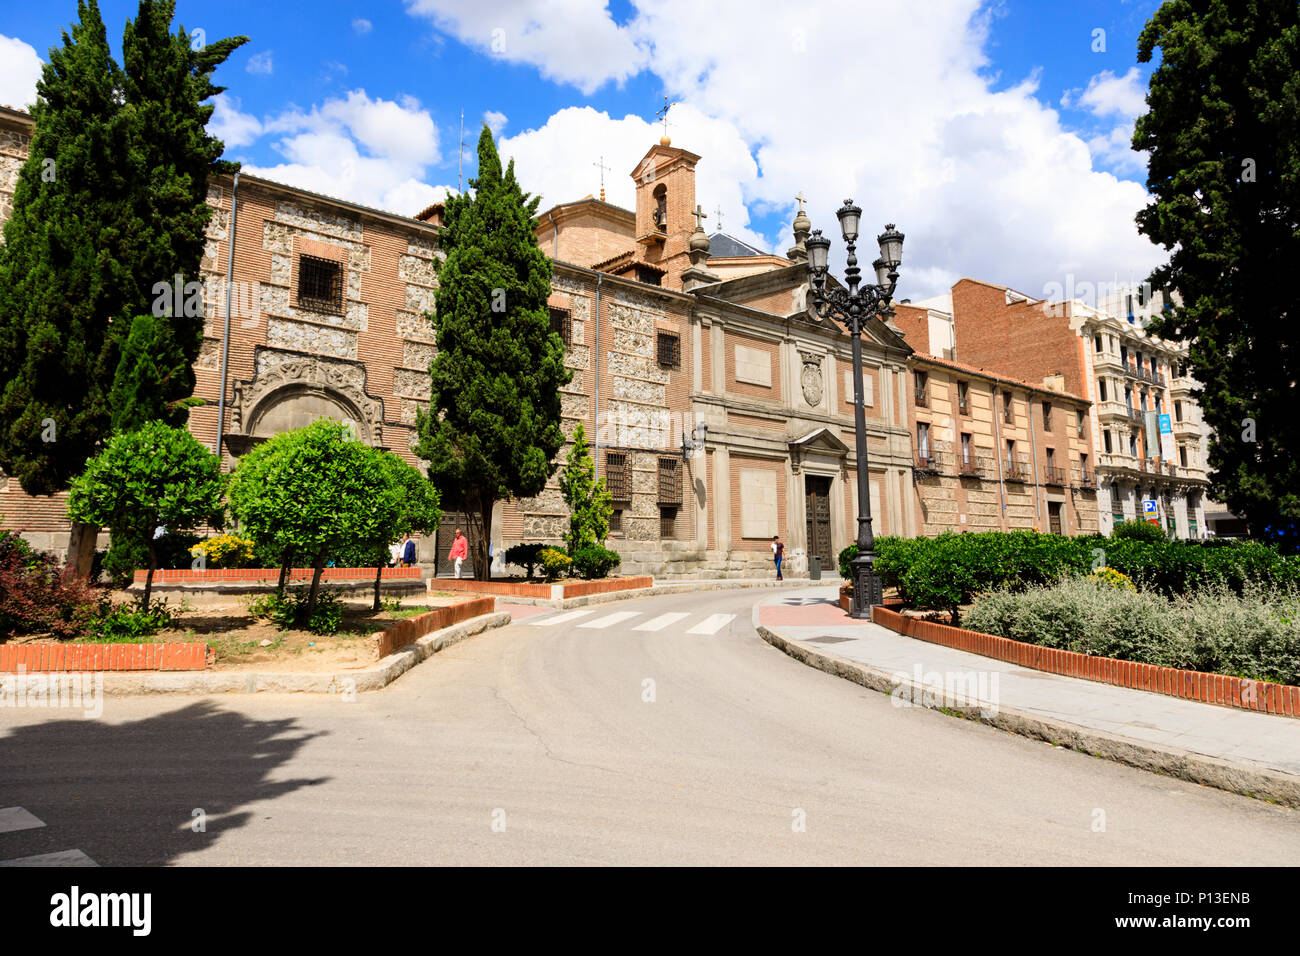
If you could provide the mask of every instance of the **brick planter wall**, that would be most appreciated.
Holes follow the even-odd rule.
[[[84,671],[201,670],[208,665],[208,647],[202,642],[129,644],[48,643],[19,645],[0,645],[0,672]]]
[[[1300,687],[1272,683],[1095,656],[1040,646],[910,617],[876,606],[872,618],[874,622],[906,636],[1042,671],[1213,704],[1300,718]]]
[[[554,584],[495,581],[477,581],[466,579],[430,579],[428,584],[430,591],[450,591],[544,599],[570,598],[626,590],[653,587],[654,579],[650,576],[628,577],[581,581],[558,582]],[[559,589],[561,593],[556,594],[554,589]]]
[[[482,597],[435,609],[429,612],[395,623],[383,631],[372,635],[380,659],[428,634],[468,619],[493,612],[495,605],[495,597]]]
[[[202,570],[180,569],[155,570],[153,584],[198,583],[278,582],[280,569],[214,569]],[[355,580],[374,581],[376,568],[335,568],[323,568],[321,581]],[[421,579],[421,569],[417,567],[404,568],[384,568],[381,580]],[[294,568],[289,571],[289,582],[310,581],[314,571],[310,568]],[[136,570],[134,574],[134,583],[143,584],[148,571]]]

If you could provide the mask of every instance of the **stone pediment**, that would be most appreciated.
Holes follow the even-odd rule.
[[[841,460],[847,458],[851,450],[849,446],[828,428],[822,427],[789,442],[789,446],[793,472],[798,473],[803,460],[814,455],[822,456]]]

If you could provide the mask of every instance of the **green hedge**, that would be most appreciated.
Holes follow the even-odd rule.
[[[1106,537],[1099,535],[1070,537],[1033,531],[946,533],[934,538],[877,538],[875,568],[885,587],[897,587],[901,600],[914,608],[949,612],[956,623],[959,605],[969,604],[977,594],[997,589],[1018,590],[1055,583],[1063,577],[1083,576],[1104,565],[1128,575],[1140,588],[1169,596],[1183,595],[1220,582],[1237,594],[1250,584],[1276,588],[1300,587],[1300,557],[1282,555],[1272,546],[1257,542],[1216,542],[1213,547],[1194,542],[1143,539],[1122,528],[1120,536]],[[841,576],[848,578],[848,562],[858,553],[855,545],[840,553]]]

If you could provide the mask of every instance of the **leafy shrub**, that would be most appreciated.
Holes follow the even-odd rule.
[[[567,574],[572,567],[573,559],[564,552],[554,548],[546,547],[539,552],[539,559],[545,579],[549,581],[553,581]]]
[[[283,630],[298,627],[317,634],[335,634],[341,626],[345,607],[336,588],[323,587],[319,590],[315,608],[309,612],[308,608],[309,588],[304,587],[288,593],[274,591],[254,599],[248,603],[248,611],[254,618],[268,620]]]
[[[251,540],[232,534],[223,534],[200,541],[188,550],[194,559],[202,558],[206,567],[217,569],[240,568],[250,567],[254,560],[254,546]]]
[[[621,556],[616,552],[599,545],[588,545],[575,550],[571,555],[573,572],[585,579],[606,578],[621,562]]]
[[[1163,542],[1168,540],[1167,533],[1160,525],[1141,520],[1126,520],[1115,525],[1110,536],[1114,539],[1122,539],[1151,542]]]
[[[172,625],[174,618],[171,610],[164,599],[151,601],[146,609],[135,603],[115,605],[105,595],[91,628],[94,636],[91,640],[110,643],[137,643],[153,636],[159,631]]]
[[[292,596],[278,590],[257,597],[248,603],[249,614],[256,619],[268,620],[284,630],[294,626],[297,614],[297,604]]]
[[[48,632],[60,640],[80,637],[88,631],[96,609],[96,594],[83,582],[67,576],[64,569],[50,555],[37,552],[18,534],[0,530],[0,644],[17,635]]]
[[[540,562],[540,553],[547,546],[540,544],[525,544],[521,543],[507,549],[505,553],[505,559],[508,564],[524,567],[526,571],[526,575],[530,580],[534,575],[535,568]]]
[[[1088,581],[1118,589],[1137,590],[1132,581],[1127,575],[1108,567],[1102,567],[1088,576]]]
[[[1168,597],[1156,592],[1119,588],[1092,578],[1067,578],[1054,585],[1034,587],[1018,593],[1002,589],[982,596],[963,622],[968,628],[1025,642],[1087,654],[1291,684],[1300,683],[1300,591],[1248,584],[1240,595],[1224,584],[1212,584],[1192,595]]]

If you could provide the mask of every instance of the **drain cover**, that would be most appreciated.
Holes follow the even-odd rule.
[[[809,639],[807,643],[825,643],[829,644],[845,642],[849,642],[855,640],[854,638],[839,637],[833,636],[826,636],[817,638]]]

